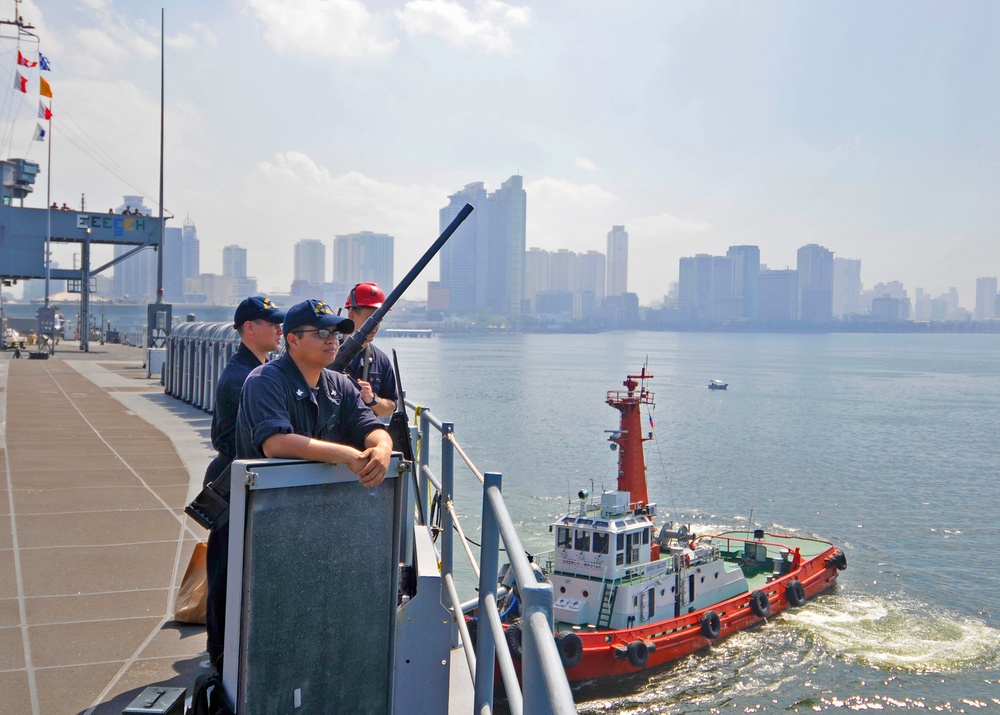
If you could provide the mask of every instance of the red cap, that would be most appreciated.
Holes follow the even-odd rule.
[[[376,283],[367,282],[357,284],[351,291],[345,303],[345,308],[349,309],[356,308],[379,308],[385,300],[385,295]]]

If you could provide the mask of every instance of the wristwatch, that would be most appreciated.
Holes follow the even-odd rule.
[[[373,395],[373,401],[364,403],[366,406],[371,407],[375,406],[379,401],[379,397],[377,395]]]

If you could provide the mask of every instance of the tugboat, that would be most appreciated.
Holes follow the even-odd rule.
[[[647,496],[643,443],[654,436],[644,436],[639,406],[655,404],[645,383],[652,378],[644,366],[639,375],[629,375],[623,384],[626,389],[608,391],[606,403],[620,412],[620,429],[610,431],[611,448],[618,450],[617,490],[605,492],[593,500],[585,489],[579,492],[579,509],[560,517],[550,528],[555,536],[555,550],[534,556],[553,586],[555,633],[559,651],[570,683],[623,675],[658,666],[706,647],[734,633],[760,623],[786,609],[803,606],[808,599],[833,587],[847,563],[845,554],[831,543],[811,538],[757,531],[731,531],[713,535],[696,535],[688,526],[668,522],[656,527],[657,506]],[[520,644],[520,623],[507,625],[507,643]]]

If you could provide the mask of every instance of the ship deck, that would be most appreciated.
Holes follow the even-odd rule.
[[[213,455],[209,441],[210,415],[164,394],[157,378],[149,379],[143,366],[144,350],[118,345],[93,346],[90,353],[79,352],[77,343],[67,342],[48,360],[12,360],[10,351],[0,352],[0,699],[3,712],[117,715],[148,685],[189,688],[207,666],[204,627],[174,622],[175,594],[196,543],[207,534],[182,512],[200,486],[204,469]],[[450,712],[472,711],[472,688],[462,654],[453,654]]]

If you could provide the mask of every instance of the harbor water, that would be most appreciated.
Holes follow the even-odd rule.
[[[657,405],[646,423],[653,436],[645,447],[650,499],[658,503],[660,517],[690,523],[699,534],[752,524],[768,529],[822,536],[844,549],[850,562],[835,590],[682,661],[616,684],[588,683],[576,691],[581,713],[647,713],[824,711],[837,709],[946,712],[1000,712],[1000,446],[1000,335],[745,334],[616,332],[590,335],[437,336],[432,340],[378,339],[384,350],[397,349],[404,388],[439,418],[456,422],[456,438],[481,470],[502,472],[505,498],[529,552],[552,549],[548,524],[569,508],[571,494],[615,487],[616,454],[609,449],[606,431],[617,427],[617,412],[604,404],[605,394],[647,364]],[[466,472],[456,495],[470,538],[478,538],[477,482]],[[725,392],[706,389],[713,377],[730,383]]]

